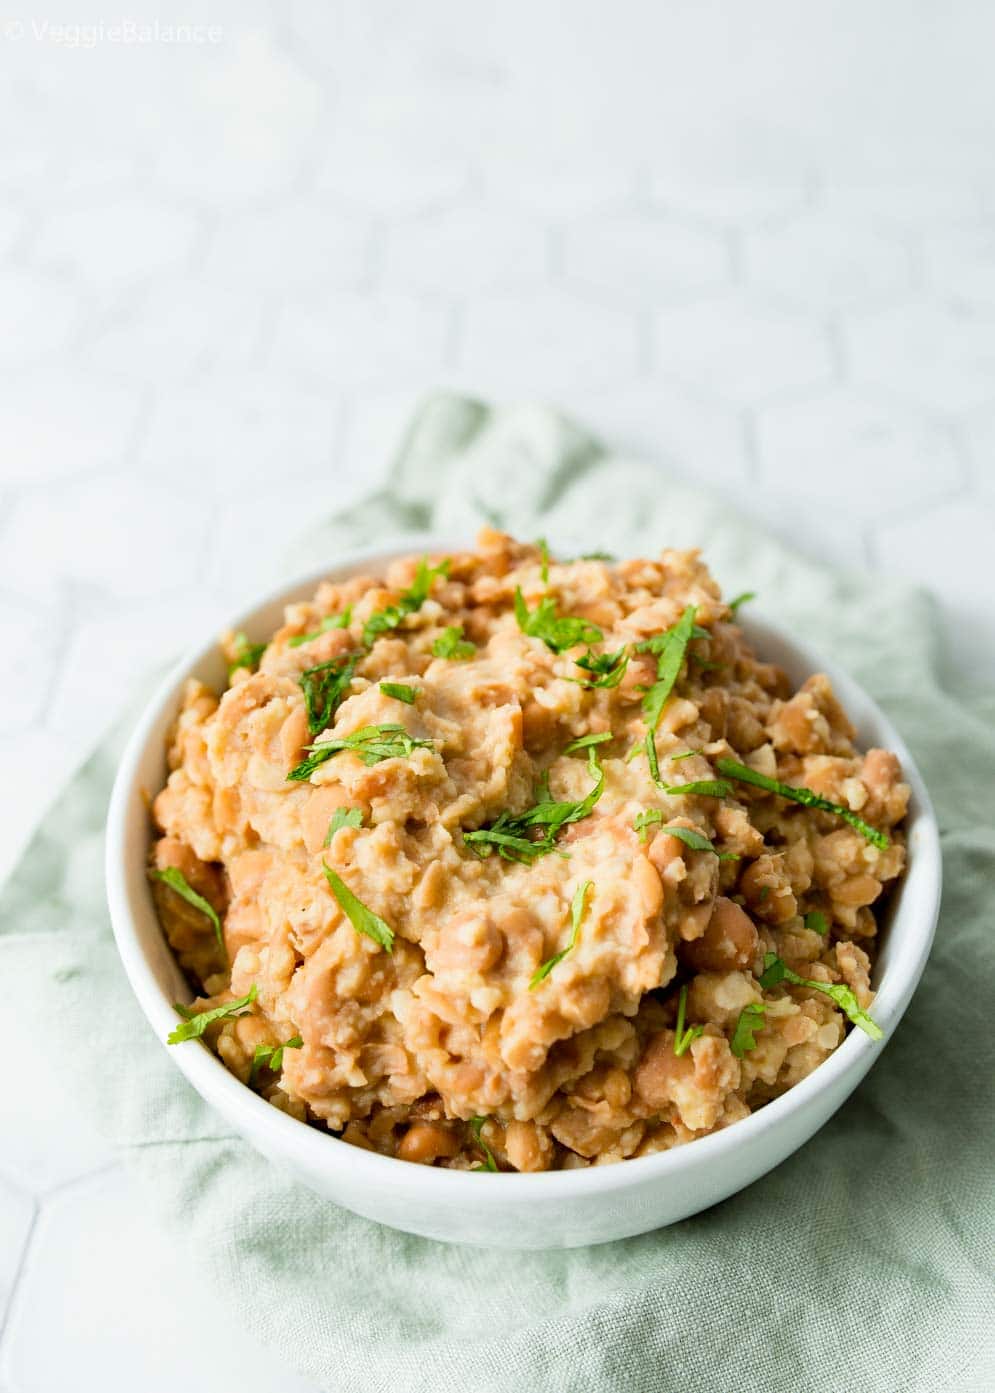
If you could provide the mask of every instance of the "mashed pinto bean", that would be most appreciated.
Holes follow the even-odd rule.
[[[322,584],[311,602],[291,604],[255,666],[242,658],[221,697],[191,681],[169,745],[169,780],[155,800],[151,869],[175,868],[222,919],[223,951],[207,916],[158,877],[152,887],[169,943],[199,994],[194,1012],[258,992],[250,1009],[214,1021],[203,1036],[232,1072],[283,1110],[367,1149],[437,1167],[539,1170],[612,1162],[669,1148],[738,1121],[809,1074],[844,1038],[847,1016],[814,984],[844,984],[867,1010],[880,895],[903,871],[907,790],[894,754],[855,749],[853,731],[825,676],[814,674],[795,692],[782,671],[755,658],[698,553],[665,551],[658,560],[552,562],[541,549],[485,529],[474,552],[393,561],[384,574]],[[877,844],[830,811],[797,804],[748,783],[715,784],[721,759],[828,798],[881,833]],[[648,756],[646,692],[669,662],[673,669],[655,729],[656,779]],[[771,953],[808,984],[760,982]],[[346,670],[339,692],[310,701],[305,696]],[[664,636],[691,625],[698,626],[683,647]],[[245,655],[245,637],[228,639],[229,660]],[[565,821],[549,807],[583,809]]]

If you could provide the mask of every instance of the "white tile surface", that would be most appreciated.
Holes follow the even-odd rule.
[[[945,608],[953,654],[974,677],[995,680],[995,589],[988,560],[995,523],[995,107],[990,80],[990,11],[977,0],[948,10],[942,24],[896,0],[799,8],[781,0],[687,8],[643,3],[617,12],[580,0],[569,11],[517,0],[471,14],[455,0],[418,5],[211,0],[222,42],[197,48],[80,48],[1,40],[0,130],[17,133],[0,155],[0,643],[6,659],[0,706],[0,874],[7,870],[55,791],[139,676],[242,601],[303,524],[377,485],[415,400],[439,383],[497,396],[539,396],[562,403],[617,444],[726,494],[781,535],[832,561],[872,566],[933,587]],[[0,1095],[0,1311],[14,1288],[0,1347],[2,1393],[221,1387],[290,1393],[305,1389],[238,1328],[122,1178],[110,1151],[67,1094],[59,1061],[39,1050],[30,1084],[14,1070]],[[6,997],[4,1038],[31,1032],[30,1005]],[[50,0],[40,18],[78,20],[71,0]],[[160,0],[160,19],[183,18],[173,0]]]

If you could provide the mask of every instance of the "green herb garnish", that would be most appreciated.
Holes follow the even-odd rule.
[[[593,733],[577,738],[566,745],[562,752],[564,756],[587,749],[612,740],[615,736],[610,732]]]
[[[381,681],[379,685],[380,691],[385,695],[411,705],[415,703],[418,693],[416,689],[407,685]]]
[[[151,875],[168,886],[185,901],[206,916],[212,924],[218,944],[224,950],[224,942],[221,923],[218,913],[210,902],[193,889],[181,871],[173,866],[160,869],[152,869]]]
[[[701,1024],[684,1028],[688,988],[686,984],[680,988],[678,1004],[678,1010],[674,1042],[674,1055],[679,1056],[684,1054],[692,1042],[703,1034],[705,1026]]]
[[[587,880],[576,891],[571,902],[571,935],[566,947],[541,964],[529,981],[529,990],[534,990],[577,944],[584,911],[585,900],[589,890],[593,889],[593,882]]]
[[[604,772],[598,763],[594,751],[589,749],[589,772],[597,781],[585,799],[575,802],[556,802],[543,797],[527,812],[514,815],[503,813],[488,827],[463,833],[463,839],[478,856],[487,857],[495,847],[504,859],[529,863],[555,849],[556,838],[564,827],[580,820],[589,814],[600,797],[604,786]],[[535,840],[528,834],[539,830],[540,836]]]
[[[756,592],[748,591],[738,595],[732,600],[728,602],[728,607],[735,618],[741,605],[756,598]]]
[[[228,665],[228,673],[229,677],[239,668],[244,667],[252,669],[257,666],[268,645],[267,643],[252,644],[243,630],[234,635],[233,644],[235,655]]]
[[[605,551],[594,551],[586,553],[580,555],[577,559],[584,561],[600,561],[609,563],[615,560],[614,555]]]
[[[433,741],[414,738],[400,724],[387,724],[362,727],[349,735],[309,746],[310,756],[288,774],[288,780],[305,781],[322,764],[337,753],[346,750],[352,751],[365,765],[370,766],[390,758],[408,758],[417,747],[433,748]]]
[[[848,809],[841,806],[804,787],[796,787],[768,777],[732,760],[721,758],[716,761],[716,768],[729,778],[755,786],[800,804],[834,814],[856,829],[869,842],[881,850],[887,849],[890,843],[886,835],[871,826]]]
[[[515,613],[521,631],[544,642],[554,653],[559,654],[580,644],[590,645],[601,641],[603,637],[602,631],[597,626],[577,617],[557,615],[555,600],[549,596],[545,596],[534,611],[529,611],[520,588],[516,586],[515,597]]]
[[[309,642],[329,631],[349,627],[351,620],[352,607],[348,606],[343,612],[335,616],[326,616],[321,622],[318,628],[308,633],[292,636],[288,641],[288,647],[297,647]]]
[[[483,1151],[485,1158],[485,1163],[470,1168],[475,1171],[498,1172],[499,1169],[492,1151],[481,1135],[483,1125],[490,1119],[486,1117],[478,1116],[470,1119],[469,1124],[474,1136],[477,1146]]]
[[[284,1049],[300,1049],[303,1045],[303,1040],[298,1034],[280,1045],[274,1046],[262,1044],[256,1046],[253,1057],[247,1086],[253,1087],[260,1070],[264,1067],[275,1073],[281,1071],[283,1060]]]
[[[661,635],[657,635],[638,644],[637,651],[653,653],[657,658],[657,679],[647,690],[643,698],[643,713],[650,731],[656,732],[663,710],[681,671],[690,641],[697,637],[710,637],[707,631],[695,625],[696,606],[690,604],[685,609],[680,619]]]
[[[698,750],[689,749],[670,755],[671,762],[680,762],[702,752]]]
[[[719,860],[736,860],[741,859],[738,854],[719,851],[708,837],[698,831],[680,826],[663,826],[660,831],[681,841],[693,850],[710,852],[717,856]],[[649,826],[656,823],[663,823],[667,815],[659,809],[652,809],[639,814],[634,821],[634,827],[640,835],[640,841],[646,843]]]
[[[654,733],[648,730],[642,747],[645,752],[651,776],[656,784],[670,796],[679,796],[692,795],[724,798],[732,794],[732,786],[727,780],[704,780],[690,781],[679,784],[668,784],[661,777]],[[638,753],[639,745],[633,753]]]
[[[174,1007],[184,1019],[167,1037],[167,1043],[172,1045],[201,1037],[212,1022],[227,1017],[236,1017],[246,1011],[257,998],[257,987],[254,983],[247,994],[243,997],[215,1008],[191,1015],[185,1007],[174,1003]]]
[[[313,735],[321,733],[331,722],[349,687],[358,661],[358,655],[350,655],[343,657],[337,657],[303,670],[298,679],[304,697],[309,733]]]
[[[624,647],[613,653],[596,655],[590,648],[585,655],[575,661],[578,667],[593,674],[593,679],[568,678],[586,689],[611,688],[618,686],[627,668],[629,660],[628,650]]]
[[[829,923],[822,911],[814,910],[807,913],[804,917],[804,923],[806,928],[816,932],[821,935],[825,936],[829,933],[830,927]]]
[[[802,977],[789,968],[777,954],[769,952],[764,954],[764,971],[758,980],[761,987],[767,989],[784,981],[818,991],[829,997],[841,1009],[851,1022],[876,1041],[884,1036],[882,1030],[860,1006],[853,991],[847,985],[826,983]]]
[[[756,1047],[755,1033],[764,1027],[766,1007],[764,1003],[753,1002],[743,1008],[737,1021],[730,1044],[731,1051],[736,1057],[741,1058]]]
[[[541,562],[541,577],[543,584],[548,584],[549,576],[549,562],[550,558],[548,544],[545,538],[538,538],[536,544],[540,552]]]
[[[362,826],[364,813],[360,808],[345,808],[341,807],[336,809],[330,821],[323,844],[324,848],[329,846],[333,837],[337,831],[344,827],[358,828]]]
[[[389,925],[360,901],[347,886],[338,874],[323,862],[323,870],[326,878],[338,903],[355,929],[375,942],[389,954],[393,951],[394,934]]]
[[[471,657],[476,652],[476,645],[463,637],[463,625],[446,626],[440,635],[433,641],[431,651],[436,658],[459,660]]]
[[[435,567],[429,565],[426,556],[419,561],[415,578],[411,586],[402,593],[398,602],[372,614],[365,622],[363,630],[363,642],[368,647],[372,645],[378,636],[396,628],[409,616],[420,608],[429,595],[435,577],[448,575],[450,562],[447,558]]]

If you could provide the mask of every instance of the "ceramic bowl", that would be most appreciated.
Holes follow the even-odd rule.
[[[237,1080],[201,1042],[168,1047],[170,1059],[202,1097],[251,1145],[330,1201],[391,1227],[443,1241],[498,1247],[542,1249],[607,1242],[671,1224],[727,1198],[770,1170],[812,1137],[840,1107],[887,1046],[921,977],[932,940],[940,901],[941,865],[937,823],[922,779],[901,737],[869,696],[844,673],[768,620],[743,614],[744,629],[759,655],[783,667],[797,683],[814,671],[826,671],[857,729],[860,746],[880,745],[898,753],[911,789],[907,874],[888,904],[875,976],[874,1016],[885,1036],[879,1043],[855,1029],[826,1061],[787,1093],[733,1126],[667,1152],[616,1164],[571,1171],[500,1175],[429,1168],[356,1148],[278,1111]],[[194,677],[219,690],[225,685],[224,665],[213,633],[178,664],[147,707],[122,758],[107,819],[106,875],[115,939],[132,987],[162,1047],[178,1019],[171,1003],[191,998],[160,928],[145,873],[151,829],[146,794],[160,790],[165,780],[165,741],[187,678]],[[412,537],[341,556],[336,564],[278,587],[230,621],[255,641],[265,639],[282,621],[284,604],[310,597],[319,581],[377,570],[397,556],[420,550],[454,550],[453,542],[429,537]]]

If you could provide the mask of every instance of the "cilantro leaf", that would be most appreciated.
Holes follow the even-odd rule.
[[[358,660],[358,655],[350,655],[337,657],[303,670],[297,679],[304,695],[309,734],[317,735],[330,724],[350,685]]]
[[[267,643],[252,644],[243,630],[234,635],[233,646],[236,654],[228,664],[228,672],[229,678],[239,667],[245,667],[251,670],[257,666],[268,645]]]
[[[323,870],[326,878],[338,903],[355,929],[375,942],[389,954],[393,952],[394,934],[389,925],[360,901],[347,886],[338,874],[323,862]]]
[[[171,1045],[202,1037],[208,1025],[217,1020],[246,1013],[246,1009],[255,1002],[257,995],[257,987],[254,983],[247,994],[243,997],[225,1004],[193,1015],[189,1014],[184,1007],[176,1003],[175,1008],[185,1019],[167,1036],[167,1043]]]
[[[414,738],[401,725],[389,723],[363,727],[346,736],[322,742],[308,747],[312,754],[288,774],[288,780],[305,781],[320,765],[339,752],[350,749],[368,767],[388,758],[408,758],[417,747],[433,748],[433,741]]]
[[[582,618],[557,615],[555,600],[548,595],[541,599],[535,611],[529,611],[520,588],[516,586],[515,597],[515,612],[519,627],[524,634],[541,639],[553,653],[559,654],[582,643],[588,645],[602,641],[602,630]]]
[[[577,738],[564,747],[562,754],[566,755],[578,752],[614,739],[612,732],[593,733]]]
[[[651,776],[658,787],[671,796],[679,796],[692,795],[724,798],[732,794],[732,786],[727,780],[704,780],[690,781],[679,784],[668,784],[661,777],[655,739],[653,732],[648,731],[643,744]],[[632,752],[637,754],[639,746]]]
[[[728,607],[735,618],[741,605],[750,601],[756,598],[756,592],[746,591],[738,595],[728,603]]]
[[[411,705],[416,701],[418,693],[416,689],[408,685],[382,681],[379,684],[380,691],[385,695]]]
[[[686,984],[680,988],[674,1043],[674,1054],[679,1057],[685,1053],[692,1042],[703,1034],[705,1025],[700,1024],[688,1027],[685,1031],[685,1016],[688,987]]]
[[[577,559],[583,561],[600,561],[608,563],[614,562],[615,558],[613,554],[605,551],[594,551],[582,554]]]
[[[366,620],[363,630],[363,642],[369,648],[380,635],[399,627],[407,617],[418,610],[429,596],[434,578],[448,575],[450,562],[447,558],[437,566],[430,566],[426,556],[419,561],[414,581],[411,586],[401,594],[397,604],[388,606],[383,610],[375,612]]]
[[[541,563],[541,577],[543,584],[548,584],[549,576],[549,564],[550,558],[548,544],[544,537],[537,539],[536,545],[540,551]]]
[[[334,811],[322,846],[328,847],[335,833],[343,827],[358,828],[362,826],[363,818],[363,811],[359,808],[348,808],[340,807]]]
[[[648,689],[643,698],[643,713],[650,731],[655,733],[664,708],[683,666],[688,646],[693,637],[710,636],[695,625],[696,606],[688,605],[677,622],[663,633],[637,644],[637,652],[652,652],[657,658],[657,679]]]
[[[755,1033],[764,1027],[766,1006],[763,1002],[752,1002],[743,1008],[737,1021],[730,1044],[731,1051],[736,1057],[741,1058],[756,1047]]]
[[[593,889],[593,882],[588,880],[578,887],[573,897],[571,905],[571,935],[566,947],[542,963],[530,979],[529,990],[534,990],[550,973],[557,964],[576,946],[583,916],[586,897],[589,890]]]
[[[489,1119],[481,1115],[470,1119],[469,1124],[477,1146],[483,1151],[485,1158],[484,1163],[473,1167],[474,1171],[498,1172],[499,1168],[492,1151],[481,1135],[483,1126]]]
[[[806,928],[814,931],[824,936],[828,934],[830,930],[830,925],[822,911],[814,910],[807,913],[804,917],[804,923]]]
[[[733,760],[721,758],[715,762],[719,772],[734,780],[752,785],[800,804],[834,814],[852,826],[869,842],[879,849],[884,850],[890,845],[888,837],[871,826],[848,809],[827,799],[807,788],[793,786],[771,778]]]
[[[708,837],[698,831],[680,826],[665,826],[660,829],[665,834],[675,837],[693,850],[710,852],[717,856],[719,860],[736,860],[741,859],[738,854],[719,851]],[[639,832],[641,842],[647,841],[648,829],[651,824],[664,822],[666,814],[657,809],[650,809],[636,816],[633,827]]]
[[[590,649],[580,658],[575,660],[576,666],[594,675],[592,679],[568,678],[586,689],[602,688],[607,689],[618,686],[627,669],[629,658],[628,650],[624,646],[614,653],[596,654]]]
[[[584,799],[576,802],[557,802],[543,798],[523,814],[512,815],[504,812],[490,826],[463,833],[463,839],[478,856],[487,857],[495,847],[504,859],[528,863],[555,850],[555,841],[563,827],[580,820],[589,814],[600,797],[604,786],[604,772],[591,749],[589,753],[589,772],[597,782]],[[541,833],[537,839],[530,838],[529,833],[538,829]]]
[[[212,924],[217,942],[221,948],[225,948],[221,923],[218,913],[210,902],[193,889],[181,871],[173,866],[160,869],[152,869],[151,875],[168,886],[185,901],[206,916]]]
[[[296,1035],[280,1045],[276,1046],[261,1044],[256,1046],[251,1064],[248,1082],[249,1087],[253,1086],[260,1070],[265,1067],[275,1073],[280,1071],[282,1067],[284,1049],[300,1049],[303,1045],[303,1041],[300,1035]]]
[[[764,954],[764,971],[758,979],[760,986],[766,989],[784,981],[821,992],[832,1000],[844,1013],[852,1023],[873,1039],[877,1040],[883,1037],[883,1031],[860,1006],[853,991],[844,984],[831,984],[802,977],[789,968],[777,954],[769,952]]]
[[[463,637],[463,626],[461,625],[448,626],[443,629],[442,634],[433,641],[431,651],[435,657],[447,659],[459,660],[471,657],[476,652],[476,645]]]
[[[337,629],[348,628],[351,621],[352,606],[348,606],[343,612],[335,616],[327,616],[323,618],[318,628],[308,633],[292,636],[288,641],[288,647],[297,647],[310,642],[325,633]]]

